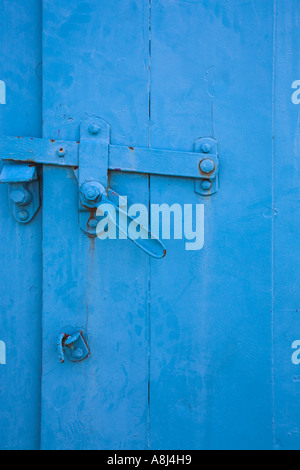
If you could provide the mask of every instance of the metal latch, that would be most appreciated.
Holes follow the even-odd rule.
[[[38,164],[71,167],[76,171],[79,187],[79,221],[81,229],[90,237],[97,237],[96,231],[97,223],[96,210],[102,200],[114,204],[119,213],[123,210],[118,204],[119,196],[108,185],[108,173],[112,171],[118,171],[130,173],[141,173],[162,176],[193,178],[195,182],[195,191],[199,196],[210,197],[218,191],[219,183],[219,163],[217,143],[215,139],[207,137],[197,139],[194,145],[194,152],[188,152],[161,150],[149,148],[137,148],[126,146],[112,145],[110,141],[110,127],[102,118],[92,117],[82,121],[80,128],[80,142],[27,138],[10,137],[4,136],[0,138],[0,158],[4,161],[5,165],[0,176],[0,182],[8,182],[15,187],[18,174],[21,170]],[[32,186],[27,188],[33,196],[30,203],[20,195],[13,197],[11,209],[15,217],[19,222],[26,223],[30,221],[38,209],[37,193]],[[150,240],[133,240],[139,247],[152,256],[160,258],[165,255],[164,245],[158,240],[153,239],[149,232]],[[19,200],[27,204],[28,217],[25,221],[25,211]],[[13,168],[9,169],[11,162],[15,162]]]
[[[25,224],[31,221],[37,212],[40,206],[39,184],[37,178],[37,168],[31,164],[10,163],[4,165],[0,177],[0,183],[9,183],[8,189],[9,191],[9,206],[14,218],[21,224]]]

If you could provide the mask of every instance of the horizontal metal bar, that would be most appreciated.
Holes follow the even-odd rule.
[[[78,154],[79,142],[42,139],[22,137],[9,137],[5,136],[0,138],[0,159],[10,161],[30,162],[38,164],[43,164],[65,166],[78,167]]]
[[[147,148],[136,148],[123,146],[109,145],[109,170],[133,173],[140,173],[167,176],[184,177],[192,178],[203,177],[200,173],[199,166],[200,161],[204,158],[212,158],[217,162],[216,155],[208,155],[201,153],[151,149]],[[30,162],[38,164],[66,166],[77,168],[79,160],[79,146],[80,142],[64,141],[59,141],[44,139],[27,138],[5,137],[0,137],[0,159],[10,161]]]
[[[109,169],[118,171],[133,173],[141,173],[166,176],[185,177],[195,178],[200,177],[199,164],[201,160],[205,157],[203,154],[191,152],[183,152],[164,150],[160,150],[145,148],[138,148],[117,146],[111,145],[109,153]]]

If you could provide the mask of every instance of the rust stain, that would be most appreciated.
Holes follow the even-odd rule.
[[[90,216],[87,223],[88,225],[90,221],[91,220],[95,218],[96,211],[96,208],[89,208]]]
[[[133,152],[134,151],[134,147],[127,147]]]
[[[50,139],[51,144],[52,143],[55,143],[56,141],[57,140]]]
[[[89,316],[89,311],[88,302],[86,298],[85,304],[86,302],[86,308],[87,312],[86,323],[85,330],[86,332],[88,328]]]
[[[29,162],[33,162],[35,161],[31,159],[27,159],[25,160],[21,160],[19,161],[24,163],[25,162],[31,163]],[[16,161],[13,159],[6,158],[5,161],[9,161],[14,162]]]

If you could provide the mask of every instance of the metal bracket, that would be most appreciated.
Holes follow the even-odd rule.
[[[219,187],[219,168],[218,149],[218,145],[216,140],[212,138],[200,138],[195,141],[194,150],[201,155],[201,160],[199,164],[200,178],[195,180],[195,192],[200,195],[208,197],[214,195],[218,191]]]
[[[0,183],[8,183],[9,205],[11,212],[16,221],[22,224],[27,224],[32,220],[39,209],[40,205],[39,184],[37,177],[37,168],[31,164],[7,163],[3,167],[0,176]]]

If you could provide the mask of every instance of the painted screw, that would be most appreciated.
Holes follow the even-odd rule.
[[[28,220],[29,218],[29,213],[26,211],[20,211],[18,214],[18,216],[19,220],[24,222]]]
[[[212,183],[210,181],[206,180],[202,182],[202,187],[204,190],[208,190],[211,189],[212,185]]]
[[[98,224],[98,220],[94,218],[92,219],[90,219],[88,223],[88,225],[91,229],[95,229],[96,228]]]
[[[209,159],[205,159],[200,162],[200,170],[204,173],[208,174],[212,172],[215,168],[215,164],[214,164],[213,160]]]
[[[102,197],[102,195],[105,191],[105,188],[99,183],[95,181],[91,181],[83,184],[80,189],[81,199],[83,206],[87,205],[87,207],[95,207],[95,204],[101,201]]]
[[[85,198],[90,201],[94,201],[99,197],[100,193],[99,189],[94,187],[90,187],[86,189],[85,194]]]
[[[207,143],[205,144],[203,144],[201,148],[202,152],[205,153],[210,153],[212,149],[211,145]]]
[[[101,129],[100,130],[100,126],[96,124],[91,124],[89,128],[89,130],[90,134],[95,135],[99,134]]]

